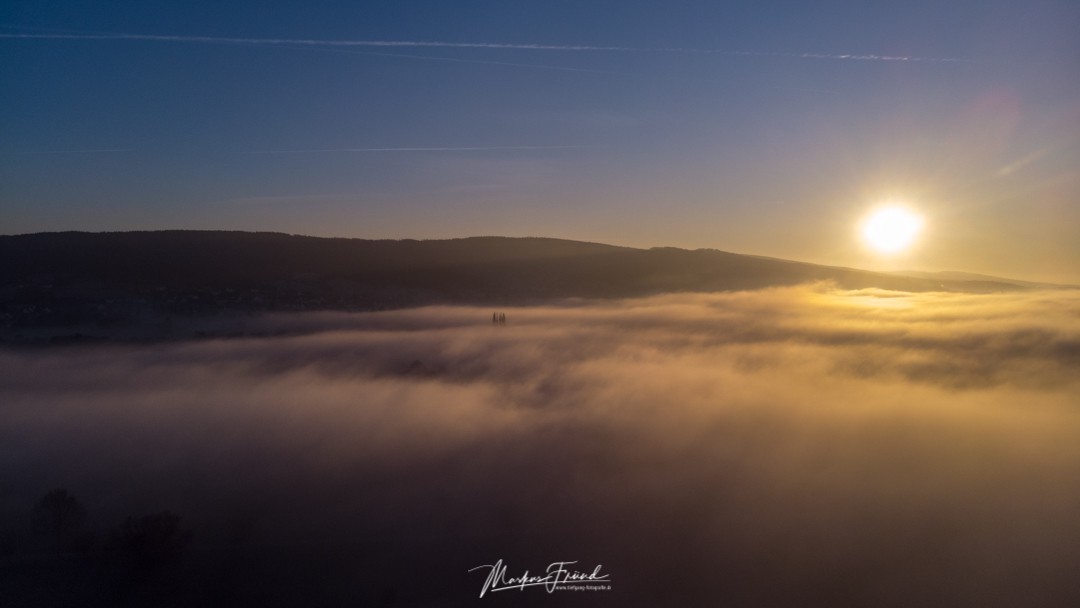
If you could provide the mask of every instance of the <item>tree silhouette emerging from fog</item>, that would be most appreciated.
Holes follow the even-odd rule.
[[[51,490],[35,504],[32,513],[32,525],[35,533],[48,538],[54,549],[64,551],[76,548],[85,540],[87,533],[85,527],[87,512],[80,502],[64,488]]]
[[[169,511],[139,516],[130,516],[113,532],[110,545],[114,548],[126,552],[138,565],[153,566],[173,560],[181,554],[190,541],[193,535],[191,531],[183,529],[180,524],[182,518]]]

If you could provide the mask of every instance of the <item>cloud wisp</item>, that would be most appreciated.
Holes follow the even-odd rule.
[[[460,603],[476,596],[482,581],[467,570],[502,558],[516,567],[540,570],[556,559],[601,563],[613,577],[612,605],[897,605],[1007,606],[1075,604],[1080,502],[1080,379],[1074,374],[1080,355],[1080,294],[1050,291],[998,295],[920,294],[801,287],[725,294],[681,294],[642,299],[506,309],[507,325],[492,326],[491,310],[457,306],[375,313],[278,314],[252,319],[236,328],[255,337],[162,344],[0,352],[0,519],[10,540],[30,504],[51,487],[66,487],[104,522],[133,510],[169,508],[181,514],[197,533],[188,589],[233,584],[235,597],[306,597],[324,605],[375,605],[391,591],[404,604]],[[248,554],[226,544],[237,521],[248,531]]]

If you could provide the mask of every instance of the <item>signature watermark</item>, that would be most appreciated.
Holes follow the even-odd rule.
[[[602,565],[598,564],[592,571],[583,572],[571,567],[579,562],[575,561],[559,561],[551,563],[543,574],[531,575],[527,569],[521,576],[508,576],[508,568],[501,558],[496,563],[481,565],[470,569],[469,572],[488,569],[488,574],[479,594],[481,598],[487,593],[514,589],[523,590],[529,587],[542,587],[548,594],[560,590],[585,591],[605,591],[611,589],[611,580],[609,574],[601,572]]]

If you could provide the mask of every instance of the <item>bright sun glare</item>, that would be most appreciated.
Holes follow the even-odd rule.
[[[861,226],[861,233],[865,242],[874,249],[880,252],[889,254],[901,252],[911,246],[923,225],[922,217],[911,211],[899,206],[886,206],[875,211],[865,219]]]

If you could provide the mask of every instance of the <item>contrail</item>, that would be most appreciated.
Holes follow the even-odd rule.
[[[458,147],[398,147],[364,148],[311,149],[283,150],[265,150],[248,152],[254,154],[295,154],[318,153],[366,153],[389,152],[443,152],[466,151],[501,151],[524,150],[551,150],[574,149],[586,149],[592,146],[564,145],[560,146],[480,146]]]
[[[666,49],[644,49],[628,47],[600,46],[484,43],[470,43],[431,41],[363,40],[275,39],[192,36],[136,34],[123,33],[105,34],[38,34],[0,33],[0,38],[73,40],[126,40],[226,44],[286,45],[346,47],[417,47],[539,50],[588,51],[645,51]]]
[[[281,44],[261,44],[260,46],[297,50],[327,52],[356,55],[403,58],[409,59],[460,63],[503,66],[532,68],[586,73],[607,74],[631,74],[628,72],[583,68],[545,64],[525,63],[435,56],[427,55],[418,55],[349,49],[308,46],[301,47]]]
[[[405,47],[512,50],[655,53],[712,54],[734,56],[793,58],[804,59],[902,62],[957,62],[970,63],[970,60],[954,58],[939,58],[897,55],[763,52],[715,49],[608,46],[499,43],[390,40],[333,40],[299,39],[248,38],[138,34],[122,33],[100,34],[56,34],[0,33],[0,38],[13,39],[84,40],[115,40],[221,44],[236,44],[317,47]],[[549,66],[528,66],[533,67],[553,67]]]
[[[27,151],[19,151],[3,152],[3,154],[14,155],[39,155],[62,154],[84,154],[107,153],[122,153],[135,151],[135,148],[104,148],[102,149],[75,149],[53,150]]]
[[[336,46],[335,41],[324,41],[328,44],[313,44],[321,41],[301,41],[312,43],[297,47],[298,41],[279,42],[274,40],[244,39],[213,39],[221,44],[248,44],[255,46],[282,48],[293,50],[304,50],[387,57],[391,57],[421,60],[531,68],[588,73],[621,74],[628,74],[628,72],[574,67],[545,64],[541,64],[447,57],[356,50],[331,47]],[[25,37],[44,37],[62,39],[114,39],[113,36],[125,36],[117,39],[137,39],[144,38],[159,40],[163,37],[130,35],[124,34],[84,33],[68,30],[69,33],[57,33],[18,35],[0,34],[0,38]],[[37,30],[42,31],[44,29],[25,26],[0,25],[4,28]],[[185,37],[166,37],[171,41],[182,41]],[[189,42],[206,42],[193,40]],[[393,42],[385,46],[393,46]]]

